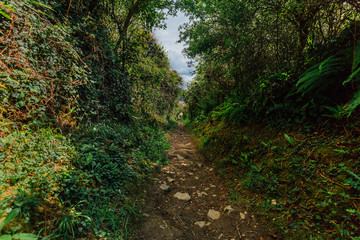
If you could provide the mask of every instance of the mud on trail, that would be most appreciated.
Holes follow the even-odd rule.
[[[199,239],[203,240],[212,239],[256,239],[260,240],[274,239],[271,235],[268,228],[257,221],[257,217],[244,207],[236,205],[230,201],[229,194],[224,181],[220,179],[217,173],[198,151],[184,125],[180,123],[178,127],[171,133],[171,149],[167,153],[170,164],[163,167],[159,173],[155,176],[154,181],[146,187],[146,196],[144,205],[142,222],[135,229],[130,239],[139,240],[146,240]]]

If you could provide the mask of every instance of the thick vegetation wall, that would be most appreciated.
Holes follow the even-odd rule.
[[[190,57],[198,61],[195,79],[189,86],[189,91],[185,93],[187,122],[199,136],[205,154],[229,180],[235,200],[240,201],[240,196],[248,195],[248,204],[275,224],[279,239],[356,239],[359,234],[359,197],[360,171],[358,167],[359,120],[360,48],[359,22],[360,4],[356,1],[300,1],[296,0],[276,1],[208,1],[186,0],[179,4],[193,21],[182,28],[182,40],[188,44],[186,51]]]
[[[164,17],[160,12],[162,8],[171,8],[171,1],[14,1],[0,1],[0,234],[2,239],[79,239],[124,239],[130,231],[133,217],[137,215],[138,185],[143,182],[152,170],[165,162],[164,149],[168,147],[164,132],[172,124],[172,118],[181,80],[178,74],[170,69],[170,63],[164,51],[151,34],[152,28],[159,25]]]
[[[223,109],[217,110],[203,122],[192,123],[193,129],[197,135],[203,152],[209,160],[213,162],[222,176],[227,180],[232,192],[231,196],[234,202],[253,209],[262,217],[272,224],[278,238],[283,239],[355,239],[359,234],[360,228],[358,203],[360,194],[360,182],[358,160],[358,149],[359,135],[355,136],[356,130],[348,128],[337,131],[329,130],[329,126],[317,127],[276,128],[261,124],[245,124],[234,122],[218,115]]]

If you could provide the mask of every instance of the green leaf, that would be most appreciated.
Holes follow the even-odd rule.
[[[18,208],[14,208],[16,209],[11,209],[13,210],[9,213],[8,214],[4,220],[0,222],[0,232],[2,231],[3,227],[4,227],[8,224],[15,219],[20,212],[20,209]]]
[[[32,1],[28,1],[28,3],[42,7],[55,12],[55,10],[48,6],[44,4],[38,2]]]
[[[358,90],[354,95],[352,99],[352,100],[349,101],[346,105],[346,110],[349,116],[360,104],[360,90]]]
[[[6,4],[2,1],[0,1],[0,4],[6,8],[12,11],[16,12],[17,10],[17,9],[10,5]]]
[[[284,134],[285,139],[292,145],[294,144],[294,139],[289,136],[286,134]]]
[[[5,145],[0,139],[0,147],[3,151],[5,149]]]
[[[20,108],[26,105],[25,101],[20,101],[16,103],[16,106]]]
[[[74,106],[69,112],[69,114],[72,114],[76,108],[76,106]]]
[[[10,235],[2,235],[1,237],[0,235],[0,240],[12,240],[12,236]]]
[[[355,49],[353,60],[353,62],[352,71],[353,71],[359,66],[360,62],[360,41],[359,43]]]
[[[360,181],[360,177],[356,174],[353,172],[349,170],[346,170],[346,172],[355,178],[359,181]]]
[[[7,13],[7,12],[2,9],[0,9],[0,14],[6,18],[10,20],[11,20],[11,18]]]
[[[28,233],[21,233],[13,235],[13,239],[16,240],[37,240],[38,238],[38,236],[34,234]]]
[[[349,82],[355,77],[356,77],[356,75],[360,72],[360,68],[359,68],[351,74],[343,83],[343,85],[344,85]]]

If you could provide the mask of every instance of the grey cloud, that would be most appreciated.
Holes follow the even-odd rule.
[[[179,34],[178,29],[180,25],[188,21],[188,18],[184,14],[180,12],[176,17],[169,17],[167,21],[167,29],[156,29],[154,33],[158,40],[161,45],[167,50],[171,65],[172,69],[176,70],[183,78],[186,83],[192,81],[191,71],[194,71],[194,68],[189,68],[187,62],[188,61],[182,53],[184,47],[183,43],[177,43],[179,38]]]

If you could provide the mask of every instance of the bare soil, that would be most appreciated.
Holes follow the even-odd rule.
[[[163,240],[182,239],[186,240],[197,239],[205,240],[210,239],[256,239],[261,240],[274,239],[273,235],[265,223],[260,223],[256,215],[251,213],[245,206],[239,206],[229,200],[229,192],[224,181],[204,158],[195,146],[193,142],[190,134],[186,129],[184,125],[180,123],[178,127],[171,133],[171,150],[167,152],[170,164],[163,167],[160,172],[156,175],[153,182],[149,183],[146,189],[146,196],[143,211],[143,216],[142,220],[134,231],[130,239],[137,240]],[[207,215],[210,209],[220,212],[220,218],[216,220],[211,220]],[[178,192],[183,193],[189,193],[191,200],[180,200],[173,196]],[[170,186],[169,190],[164,191],[159,186],[163,184]],[[224,209],[230,205],[235,210],[230,213]],[[201,222],[206,225],[201,227],[195,222]]]

